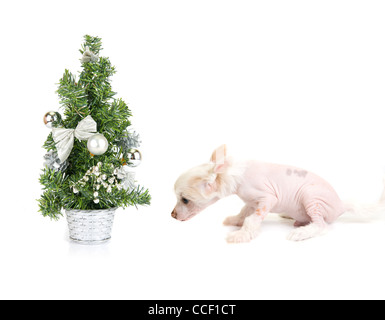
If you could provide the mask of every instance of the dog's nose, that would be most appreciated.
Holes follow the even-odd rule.
[[[177,219],[177,213],[175,209],[174,209],[172,213],[171,214],[172,217],[176,219]]]

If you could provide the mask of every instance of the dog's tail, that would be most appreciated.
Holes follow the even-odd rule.
[[[346,209],[345,213],[352,215],[360,219],[368,220],[369,219],[373,219],[381,217],[381,215],[385,216],[385,175],[383,179],[384,188],[381,197],[377,203],[367,204],[361,204],[354,201],[348,201],[344,203]]]

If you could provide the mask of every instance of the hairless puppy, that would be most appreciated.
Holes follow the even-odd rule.
[[[177,204],[171,216],[182,221],[186,221],[220,199],[230,195],[236,194],[244,201],[245,205],[239,214],[225,219],[224,224],[242,228],[229,234],[226,240],[230,243],[248,242],[257,236],[260,225],[269,212],[278,213],[295,220],[294,226],[298,227],[289,234],[288,239],[296,241],[304,240],[325,233],[329,224],[336,220],[340,215],[347,211],[353,211],[357,209],[342,202],[336,192],[330,184],[320,177],[310,172],[295,167],[254,161],[235,163],[226,155],[226,146],[220,146],[212,155],[210,162],[191,169],[179,177],[175,184],[175,191],[177,198]],[[382,200],[365,211],[382,211],[385,207]]]

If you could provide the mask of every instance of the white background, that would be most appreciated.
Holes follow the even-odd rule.
[[[299,166],[318,173],[332,184],[343,199],[354,199],[361,202],[375,202],[382,191],[382,177],[385,171],[385,93],[385,3],[381,1],[199,1],[93,1],[4,1],[0,3],[1,120],[0,299],[332,299],[385,298],[385,219],[360,224],[342,217],[327,235],[300,243],[288,242],[285,237],[292,229],[292,222],[271,216],[265,222],[258,238],[248,245],[227,245],[225,235],[232,229],[221,225],[225,216],[237,214],[243,204],[234,196],[223,200],[189,222],[181,223],[169,217],[175,203],[173,184],[180,173],[192,166],[208,161],[213,149],[226,142],[231,154],[241,159],[250,158]],[[137,172],[138,181],[150,189],[153,199],[151,207],[117,211],[112,240],[108,244],[88,247],[70,243],[65,218],[55,222],[40,215],[37,203],[41,190],[38,182],[44,151],[41,147],[49,132],[42,123],[42,115],[49,110],[60,111],[56,92],[57,84],[66,67],[76,74],[80,70],[79,49],[85,34],[102,36],[104,48],[101,55],[110,57],[118,72],[113,78],[113,88],[129,105],[133,113],[132,124],[141,133],[143,161]]]

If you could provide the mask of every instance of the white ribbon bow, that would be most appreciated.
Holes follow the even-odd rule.
[[[55,128],[52,129],[53,139],[55,141],[59,159],[62,164],[69,156],[72,150],[74,143],[74,139],[75,137],[80,140],[87,140],[93,135],[97,132],[97,124],[93,118],[89,115],[78,123],[77,127],[75,129]]]

